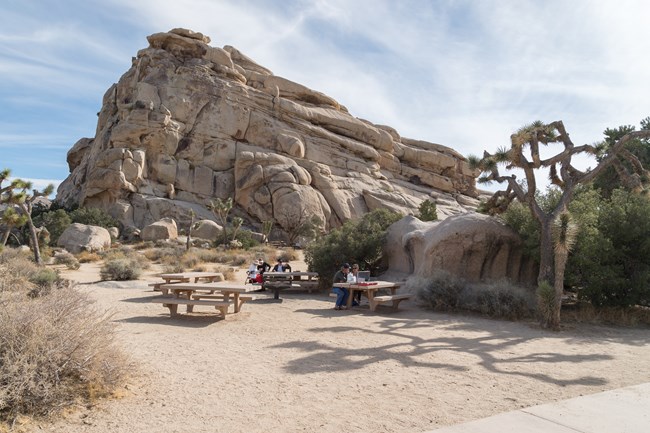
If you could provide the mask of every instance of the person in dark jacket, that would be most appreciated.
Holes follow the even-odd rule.
[[[335,310],[347,309],[347,301],[349,294],[349,290],[346,288],[337,286],[337,284],[342,283],[347,283],[347,276],[350,270],[350,265],[346,263],[342,265],[340,270],[335,273],[333,280],[333,292],[337,294],[337,299],[335,305]]]

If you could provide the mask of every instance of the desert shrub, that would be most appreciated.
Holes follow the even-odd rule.
[[[437,311],[470,311],[496,318],[502,318],[513,320],[530,317],[534,310],[534,297],[532,292],[512,284],[507,281],[501,281],[489,283],[469,283],[446,272],[440,271],[430,278],[412,277],[406,283],[407,290],[416,293],[418,298],[427,307]]]
[[[474,300],[475,304],[475,308],[470,308],[476,310],[485,315],[492,317],[503,318],[511,320],[516,320],[531,316],[534,311],[534,296],[531,292],[511,284],[505,280],[497,282],[485,284],[475,284],[471,285],[471,296]]]
[[[59,253],[54,256],[54,263],[57,264],[65,265],[68,269],[75,270],[80,268],[80,261],[73,255],[66,251],[64,251]]]
[[[427,279],[419,278],[413,278],[409,279],[406,286],[408,290],[416,293],[419,300],[423,301],[427,307],[437,311],[456,311],[469,304],[467,284],[462,280],[446,272],[440,271],[433,276]]]
[[[163,269],[163,273],[181,273],[186,271],[186,268],[179,262],[174,262],[176,263],[172,263],[164,264],[162,268]]]
[[[179,246],[174,247],[169,245],[165,245],[164,247],[158,247],[145,251],[144,256],[149,260],[155,262],[157,261],[163,263],[169,262],[175,260],[179,260],[184,254],[186,250]]]
[[[105,261],[100,271],[100,276],[102,280],[121,281],[138,279],[141,274],[142,269],[137,260],[129,258],[115,258]]]
[[[143,242],[139,242],[132,244],[133,249],[138,250],[146,250],[152,248],[154,248],[154,242],[150,241],[141,241]]]
[[[45,286],[50,286],[56,281],[59,276],[56,270],[43,267],[38,269],[29,276],[29,281],[36,285]]]
[[[192,250],[185,252],[180,258],[180,263],[186,268],[193,268],[201,262],[201,258],[199,254]]]
[[[106,213],[104,210],[98,208],[84,207],[75,210],[70,213],[70,217],[73,223],[77,223],[102,227],[106,228],[115,227],[119,227],[119,222]]]
[[[102,259],[102,258],[99,254],[92,252],[86,251],[82,251],[76,255],[77,260],[81,263],[89,263],[98,261]]]
[[[45,416],[82,401],[90,401],[108,394],[123,382],[128,370],[126,358],[115,345],[113,326],[110,320],[93,309],[85,296],[71,289],[56,290],[45,297],[33,299],[23,298],[6,302],[0,310],[0,420],[8,423],[20,415]]]
[[[305,248],[305,260],[310,270],[317,272],[321,275],[320,281],[324,288],[331,281],[330,279],[343,263],[347,262],[360,264],[361,269],[369,270],[375,274],[379,273],[383,254],[383,245],[385,240],[387,228],[393,223],[400,219],[401,215],[385,209],[378,209],[365,215],[359,220],[349,220],[341,227],[333,230],[329,233],[314,240]]]
[[[7,292],[25,292],[33,288],[33,284],[29,282],[29,277],[38,270],[38,266],[31,260],[28,253],[23,253],[7,247],[0,255],[0,293]]]
[[[235,236],[235,240],[239,242],[240,246],[238,247],[247,250],[248,250],[261,244],[253,238],[252,231],[248,230],[238,230]],[[231,228],[227,228],[227,239],[232,240],[234,230]],[[223,245],[223,239],[221,236],[214,242],[214,246]]]
[[[38,227],[45,226],[50,235],[50,244],[55,245],[61,235],[68,227],[72,222],[72,220],[66,211],[62,209],[40,213],[34,220],[34,224]]]
[[[196,253],[200,259],[201,262],[214,263],[219,263],[222,253],[216,252],[218,251],[213,250],[197,249]]]
[[[233,281],[235,278],[235,271],[233,267],[221,266],[217,266],[215,272],[221,272],[224,276],[225,280]]]

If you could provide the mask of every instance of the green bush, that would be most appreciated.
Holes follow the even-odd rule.
[[[54,211],[44,212],[38,215],[34,220],[34,224],[38,227],[45,226],[50,235],[50,244],[55,245],[63,232],[69,227],[72,222],[72,220],[66,211],[62,209],[59,209]]]
[[[106,213],[104,210],[97,208],[86,207],[82,208],[78,208],[70,213],[70,217],[73,223],[77,223],[102,227],[106,228],[115,227],[119,227],[119,222]]]
[[[8,424],[19,415],[47,416],[72,406],[85,402],[91,403],[98,397],[107,395],[123,382],[129,369],[126,359],[115,345],[114,326],[109,318],[97,312],[85,296],[72,289],[61,289],[43,297],[32,299],[20,297],[2,303],[0,310],[0,420]]]
[[[305,260],[310,270],[318,272],[321,277],[320,281],[323,288],[329,284],[334,274],[345,262],[359,264],[362,270],[369,270],[376,275],[381,271],[381,262],[383,258],[383,247],[388,227],[402,217],[400,214],[384,209],[378,209],[365,215],[359,220],[349,220],[341,227],[332,231],[328,234],[317,239],[310,243],[305,250]]]
[[[418,218],[422,221],[435,221],[438,219],[436,203],[431,201],[427,199],[422,202],[419,207],[419,213]]]
[[[127,258],[118,258],[105,261],[105,262],[100,271],[100,276],[102,280],[120,281],[131,280],[137,280],[141,274],[142,270],[141,266],[136,260]]]
[[[65,265],[68,269],[72,270],[76,270],[80,268],[80,261],[73,255],[66,251],[64,251],[59,253],[54,256],[54,264],[60,264]]]

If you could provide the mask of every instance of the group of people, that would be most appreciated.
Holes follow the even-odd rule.
[[[333,291],[337,296],[337,297],[334,309],[339,310],[346,309],[349,295],[349,290],[346,288],[337,286],[337,283],[357,283],[357,275],[359,271],[359,265],[354,263],[351,267],[348,263],[344,263],[339,271],[338,270],[334,276],[333,283]],[[356,292],[357,299],[353,299],[352,306],[357,306],[360,304],[361,292]]]
[[[282,260],[282,258],[278,258],[277,263],[272,267],[262,258],[260,258],[252,264],[249,268],[247,272],[247,280],[253,283],[257,283],[261,284],[263,281],[263,274],[268,271],[277,272],[291,272],[291,268],[290,264],[286,261]]]

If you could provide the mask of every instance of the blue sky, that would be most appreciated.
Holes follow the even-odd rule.
[[[66,153],[79,138],[94,136],[103,93],[126,72],[138,50],[147,47],[146,35],[182,26],[211,36],[213,46],[232,45],[278,75],[333,96],[355,116],[396,128],[402,136],[444,144],[464,154],[480,154],[508,144],[511,132],[537,119],[547,122],[562,119],[576,144],[592,143],[601,139],[604,128],[637,123],[650,114],[650,28],[647,24],[650,2],[643,0],[488,0],[406,1],[362,0],[294,0],[280,1],[242,0],[3,0],[0,4],[0,168],[11,168],[13,176],[35,180],[36,185],[62,181],[68,174]]]

